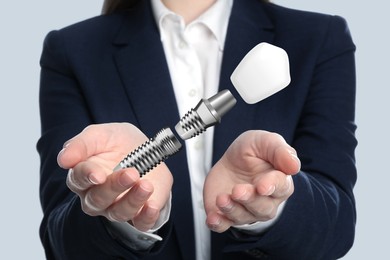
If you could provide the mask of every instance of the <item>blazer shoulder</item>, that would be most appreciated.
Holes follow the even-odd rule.
[[[270,3],[265,5],[265,8],[270,18],[276,26],[277,28],[281,28],[285,30],[296,30],[309,32],[312,31],[316,31],[317,33],[323,30],[327,30],[329,26],[337,27],[342,28],[348,28],[347,22],[342,16],[316,12],[311,11],[299,10],[285,7]]]
[[[80,21],[59,29],[54,29],[47,34],[45,38],[45,42],[46,41],[54,36],[52,35],[61,35],[62,39],[72,44],[83,43],[92,43],[93,40],[96,43],[104,43],[109,39],[111,40],[120,28],[127,14],[123,12],[121,13],[117,13],[110,15],[100,15],[93,17]]]
[[[126,16],[126,14],[121,13],[117,13],[112,15],[101,15],[84,20],[59,29],[55,29],[48,32],[43,41],[43,52],[45,57],[49,54],[59,53],[62,55],[66,53],[70,55],[80,56],[84,57],[90,53],[102,52],[105,49],[112,45],[112,41],[121,27]]]
[[[336,54],[355,49],[355,47],[346,19],[338,15],[334,15],[309,11],[299,10],[284,7],[274,4],[265,4],[266,12],[273,24],[275,34],[282,43],[283,47],[292,46],[296,49],[302,47],[310,49],[310,46],[315,49],[322,46],[331,50]]]

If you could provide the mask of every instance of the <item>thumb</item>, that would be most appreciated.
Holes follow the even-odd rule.
[[[300,170],[301,164],[300,160],[297,155],[296,150],[291,147],[287,145],[283,147],[279,147],[274,150],[274,155],[271,156],[274,157],[270,160],[271,164],[273,164],[276,169],[281,171],[285,173],[285,174],[292,175],[298,173]]]
[[[67,169],[73,167],[80,162],[88,159],[89,157],[103,153],[112,152],[117,152],[118,157],[123,156],[128,153],[128,151],[135,148],[147,140],[147,137],[137,128],[133,125],[128,123],[108,123],[106,124],[101,124],[91,125],[87,127],[80,133],[65,143],[63,148],[59,153],[57,157],[57,161],[60,167]]]
[[[254,140],[252,146],[253,152],[255,156],[268,162],[273,165],[274,168],[283,172],[286,174],[296,174],[300,169],[301,164],[297,154],[296,150],[289,145],[282,136],[276,133],[258,130],[252,132]]]
[[[62,149],[59,153],[57,157],[57,161],[60,167],[67,169],[74,167],[78,163],[85,160],[89,157],[95,154],[99,153],[99,147],[101,147],[98,142],[102,142],[108,138],[105,136],[104,131],[99,132],[96,126],[88,126],[80,133],[74,137],[64,143],[64,145]],[[97,138],[97,134],[99,134],[99,138]]]

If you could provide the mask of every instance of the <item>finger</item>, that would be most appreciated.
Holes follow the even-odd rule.
[[[271,196],[274,191],[272,188],[268,190],[268,194],[264,195],[260,195],[257,190],[253,185],[247,184],[241,184],[235,186],[232,192],[232,200],[238,203],[249,213],[246,214],[251,214],[252,218],[248,221],[241,224],[246,224],[251,223],[257,221],[266,221],[275,217],[277,210],[278,205],[283,201],[275,198]]]
[[[210,230],[220,233],[224,232],[230,228],[233,224],[233,222],[226,218],[222,215],[215,211],[214,211],[207,214],[206,223]]]
[[[217,198],[216,202],[217,206],[225,218],[229,219],[234,225],[240,225],[245,224],[252,223],[258,220],[255,215],[244,206],[244,205],[237,201],[235,201],[227,194],[223,194],[225,195],[219,195]],[[252,190],[255,192],[253,188]],[[255,196],[251,196],[249,197],[253,197]]]
[[[282,198],[289,197],[292,193],[294,189],[293,181],[291,176],[279,171],[272,171],[265,174],[261,174],[254,180],[254,184],[259,195],[267,196],[271,196],[275,198]]]
[[[155,224],[160,214],[160,210],[157,205],[152,202],[148,201],[142,208],[140,212],[132,219],[132,223],[138,230],[143,231],[147,231],[151,229]]]
[[[130,190],[111,206],[106,210],[107,218],[113,221],[123,222],[128,221],[133,219],[149,198],[153,192],[153,187],[151,183],[147,180],[142,179],[136,183]]]
[[[294,191],[294,186],[293,179],[291,175],[287,175],[285,176],[280,176],[282,177],[278,178],[278,181],[275,185],[275,191],[273,192],[271,196],[275,198],[279,198],[284,199],[290,196]]]
[[[90,188],[95,185],[97,185],[106,182],[106,175],[99,166],[93,163],[89,162],[82,162],[75,167],[70,169],[67,176],[66,183],[70,190],[77,192],[86,190]]]
[[[108,176],[107,181],[99,185],[95,186],[91,188],[86,192],[84,200],[85,206],[85,210],[91,214],[94,212],[99,212],[103,211],[113,204],[118,198],[123,193],[130,188],[136,184],[139,179],[139,174],[134,168],[124,169],[125,170],[118,171]]]

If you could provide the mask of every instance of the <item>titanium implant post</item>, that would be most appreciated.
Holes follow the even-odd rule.
[[[221,117],[225,114],[236,104],[236,100],[228,90],[224,90],[208,99],[202,99],[195,108],[186,113],[177,124],[175,128],[182,140],[186,140],[202,133],[209,127],[221,122]],[[173,133],[170,128],[163,128],[152,138],[127,155],[114,169],[114,171],[125,168],[134,167],[137,169],[141,177],[151,170],[163,161],[180,150],[182,146],[180,142]]]
[[[203,99],[199,102],[195,108],[190,110],[179,122],[175,127],[176,131],[183,140],[187,140],[188,139],[196,136],[204,132],[207,128],[215,125],[221,121],[222,116],[226,114],[236,103],[236,100],[231,93],[227,90],[223,90],[215,95],[208,99]]]

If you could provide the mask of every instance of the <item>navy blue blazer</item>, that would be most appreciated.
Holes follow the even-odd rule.
[[[214,162],[219,159],[231,142],[241,133],[250,129],[262,129],[279,133],[296,149],[302,163],[302,170],[294,179],[295,191],[288,201],[281,217],[273,227],[259,236],[235,235],[230,231],[220,234],[212,234],[212,259],[247,259],[268,257],[268,259],[334,259],[343,256],[353,244],[355,223],[355,206],[353,189],[356,179],[354,152],[356,146],[354,117],[355,109],[355,81],[354,46],[345,21],[340,17],[293,10],[255,0],[235,0],[228,28],[219,89],[229,89],[238,100],[237,105],[222,120],[215,130],[214,149]],[[41,61],[40,103],[42,134],[37,146],[41,159],[40,197],[44,213],[40,229],[40,235],[48,259],[195,259],[195,248],[189,179],[185,149],[166,161],[174,177],[172,213],[169,222],[158,232],[164,239],[147,252],[137,252],[126,246],[117,236],[108,232],[103,218],[88,216],[82,212],[79,199],[65,185],[66,172],[57,166],[56,157],[64,142],[78,133],[87,125],[110,122],[129,122],[136,125],[148,136],[152,136],[164,126],[173,127],[180,118],[163,49],[148,0],[143,2],[132,10],[104,16],[99,16],[50,33],[45,39]],[[285,49],[289,55],[292,81],[286,89],[254,105],[248,105],[240,99],[229,78],[233,70],[248,51],[260,42],[267,42]]]

